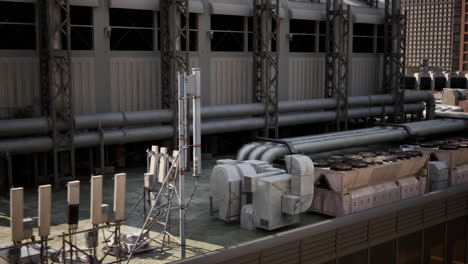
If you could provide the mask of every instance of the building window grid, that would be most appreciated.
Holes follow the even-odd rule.
[[[451,51],[452,39],[451,35],[453,18],[450,12],[453,6],[452,3],[428,3],[428,1],[422,1],[416,4],[413,2],[406,1],[402,7],[406,12],[408,20],[408,34],[407,39],[409,44],[407,51],[410,56],[408,56],[408,66],[418,66],[421,59],[425,56],[431,60],[431,63],[446,67],[450,65],[452,56]],[[414,40],[423,41],[422,45],[418,45]],[[440,54],[440,50],[445,50],[446,54]],[[439,54],[435,54],[435,49]],[[427,30],[430,26],[431,31]],[[436,34],[435,38],[432,34]],[[441,10],[447,12],[440,12]]]

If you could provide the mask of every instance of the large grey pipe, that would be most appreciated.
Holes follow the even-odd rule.
[[[102,133],[97,131],[89,132],[75,133],[75,148],[98,146],[101,141],[101,133],[103,142],[106,145],[129,143],[154,140],[166,139],[172,137],[174,132],[173,126],[165,126],[136,127],[103,129]],[[250,118],[216,120],[202,122],[202,135],[208,135],[222,133],[255,130],[264,127],[264,119],[260,117],[250,117]],[[0,140],[0,153],[28,153],[48,151],[52,150],[52,139],[46,136],[41,137],[27,138],[18,138]],[[335,111],[320,112],[324,116],[316,115],[312,115],[309,117],[303,113],[279,115],[280,126],[285,126],[326,122],[335,120]],[[365,117],[370,113],[381,115],[383,108],[379,107],[365,108],[351,109],[348,114],[356,118]],[[423,107],[421,104],[409,104],[404,107],[410,113],[416,113],[422,111]]]
[[[75,116],[75,129],[80,130],[117,127],[127,127],[158,124],[171,122],[173,118],[173,110],[161,109],[159,110],[153,110],[133,112],[118,112],[83,115]],[[49,124],[46,117],[36,118],[0,120],[0,137],[13,137],[29,135],[46,135],[49,131]],[[201,108],[202,120],[234,117],[264,115],[264,104],[239,104],[236,105],[206,106]],[[281,113],[332,110],[336,107],[336,99],[332,98],[318,99],[295,101],[284,101],[279,103],[279,112]],[[378,95],[350,97],[347,104],[351,108],[363,106],[387,106],[389,109],[393,103],[393,96],[388,94]],[[435,108],[434,98],[430,92],[419,91],[405,94],[405,103],[426,102],[426,119],[433,119]]]
[[[423,137],[452,132],[462,131],[468,128],[468,120],[444,119],[425,121],[403,124],[403,126],[387,127],[383,130],[369,133],[364,130],[355,130],[356,132],[354,136],[339,137],[341,132],[330,134],[328,140],[312,140],[307,142],[292,143],[297,152],[306,154],[310,154],[341,149],[385,143],[396,141],[400,141],[413,136]],[[273,162],[289,154],[288,148],[282,144],[269,149],[262,154],[260,160],[269,162]],[[330,135],[336,135],[336,138],[330,137]]]

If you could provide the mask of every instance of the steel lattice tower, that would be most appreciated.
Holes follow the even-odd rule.
[[[253,76],[255,96],[255,101],[264,103],[265,107],[265,120],[264,137],[272,137],[270,133],[273,131],[273,137],[277,138],[279,135],[278,112],[279,65],[279,30],[280,25],[279,10],[279,0],[253,0],[254,11],[253,22],[253,59],[254,63],[253,68],[254,71]]]
[[[348,126],[347,116],[348,112],[348,106],[349,69],[350,55],[351,53],[349,49],[351,20],[349,5],[346,10],[341,0],[327,0],[326,27],[326,76],[325,93],[326,97],[335,97],[337,100],[337,111],[336,115],[337,121],[337,130],[346,130]]]
[[[176,72],[185,72],[189,74],[189,0],[162,0],[160,6],[160,26],[161,32],[160,36],[161,44],[161,84],[162,104],[163,108],[173,108],[177,91],[176,86]],[[181,47],[181,40],[185,38],[185,47]]]
[[[59,176],[64,174],[64,168],[60,167],[60,159],[65,157],[59,154],[69,153],[70,157],[69,164],[71,177],[75,179],[75,160],[74,137],[74,113],[73,96],[71,74],[71,45],[70,22],[70,4],[68,0],[38,0],[39,25],[40,35],[39,41],[40,57],[40,83],[42,94],[43,113],[48,116],[53,145],[54,183],[59,185],[60,181]]]
[[[389,0],[385,0],[385,5],[384,43],[384,79],[383,87],[385,93],[391,93],[394,97],[394,113],[393,122],[400,122],[404,121],[404,111],[403,107],[404,103],[404,90],[405,64],[405,52],[406,44],[405,40],[406,32],[406,21],[405,16],[401,14],[399,1],[393,1],[391,4]]]

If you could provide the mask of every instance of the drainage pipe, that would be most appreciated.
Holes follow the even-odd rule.
[[[173,117],[173,111],[166,109],[160,109],[158,110],[153,110],[133,112],[118,112],[83,115],[79,115],[75,117],[75,128],[79,130],[118,127],[127,127],[152,124],[165,123],[172,121]],[[28,135],[46,135],[49,131],[49,124],[46,117],[35,118],[0,120],[0,137],[14,137]],[[259,103],[254,104],[223,105],[215,106],[206,106],[201,108],[202,120],[210,119],[260,115],[264,115],[264,105]],[[279,113],[315,111],[332,110],[336,108],[336,99],[332,98],[327,98],[323,99],[316,99],[296,101],[287,101],[279,102]],[[350,97],[348,103],[349,108],[361,106],[384,106],[392,109],[393,99],[392,95],[387,94],[379,95]],[[433,94],[427,92],[420,91],[405,94],[405,103],[410,103],[426,101],[426,119],[432,119],[435,106]],[[63,129],[65,126],[59,124],[59,129]]]
[[[136,127],[103,129],[99,131],[75,133],[74,143],[76,148],[80,148],[98,146],[102,140],[105,145],[120,144],[163,139],[171,138],[175,132],[172,126],[164,126]],[[248,118],[214,120],[202,122],[202,126],[201,130],[203,135],[243,131],[256,130],[264,127],[264,119],[261,117],[250,117]],[[53,145],[51,137],[43,136],[44,137],[18,138],[0,140],[0,153],[4,152],[15,153],[29,153],[50,151]],[[280,115],[279,120],[280,126],[284,126],[334,121],[336,113],[333,111],[321,112],[322,116],[313,114],[313,118],[306,118],[310,113],[303,113]],[[369,113],[375,113],[381,116],[384,112],[391,115],[391,111],[387,111],[380,107],[375,107],[375,109],[372,108],[352,109],[348,113],[355,118],[366,117]],[[410,113],[416,113],[422,111],[423,107],[421,104],[409,104],[404,107]],[[380,109],[379,114],[376,109]]]

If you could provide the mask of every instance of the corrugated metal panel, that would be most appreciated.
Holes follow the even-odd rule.
[[[211,91],[210,95],[211,99],[210,101],[212,105],[251,103],[253,98],[252,91],[252,58],[247,56],[245,57],[213,57],[211,61],[210,86]]]
[[[376,94],[380,93],[382,84],[382,78],[380,77],[382,73],[382,64],[380,59],[380,55],[358,54],[353,54],[350,67],[351,81],[349,89],[349,96],[362,96]]]
[[[72,73],[74,104],[75,114],[88,114],[96,112],[96,98],[95,75],[95,69],[94,58],[74,57],[72,60]]]
[[[111,107],[112,111],[134,111],[154,109],[160,106],[160,63],[159,59],[153,58],[136,58],[120,57],[111,59]]]
[[[37,58],[29,57],[5,57],[0,59],[0,110],[0,118],[9,118],[9,111],[3,109],[8,108],[13,108],[34,107],[38,110],[40,107],[39,78],[38,72],[39,67]]]
[[[301,57],[299,58],[290,58],[289,63],[289,86],[288,88],[289,100],[299,100],[317,98],[324,98],[325,70],[325,62],[323,57]]]

